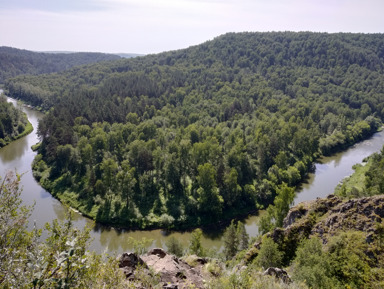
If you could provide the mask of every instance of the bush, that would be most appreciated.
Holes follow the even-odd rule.
[[[183,255],[183,247],[180,241],[178,241],[175,237],[171,236],[166,242],[166,245],[168,249],[168,252],[177,256],[180,257]]]
[[[283,252],[279,251],[278,246],[271,238],[267,237],[265,237],[262,242],[262,244],[258,255],[256,259],[255,258],[255,263],[262,268],[277,267],[281,266],[282,262]]]

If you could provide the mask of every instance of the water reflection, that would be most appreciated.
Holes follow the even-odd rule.
[[[9,144],[3,148],[4,152],[5,153],[0,154],[0,161],[5,165],[9,163],[17,161],[21,161],[24,155],[28,150],[27,145],[27,141],[24,137],[13,142],[12,141],[12,146],[11,148]]]
[[[315,173],[309,175],[306,183],[303,184],[297,191],[297,195],[294,201],[294,205],[304,201],[312,200],[318,197],[325,197],[328,195],[333,193],[336,186],[342,180],[353,173],[352,165],[363,162],[363,159],[375,152],[380,151],[384,143],[384,130],[375,134],[368,140],[360,142],[343,152],[340,152],[332,156],[321,158],[315,166]]]

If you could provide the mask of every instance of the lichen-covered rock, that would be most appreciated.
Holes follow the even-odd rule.
[[[283,227],[286,228],[291,225],[298,219],[304,216],[308,211],[308,207],[309,203],[302,203],[298,206],[296,206],[290,210],[285,218],[284,217],[283,223]]]
[[[373,235],[375,234],[377,223],[381,223],[384,216],[384,197],[382,194],[377,196],[360,198],[358,199],[352,199],[338,204],[331,208],[329,212],[318,222],[314,226],[312,230],[312,234],[316,234],[323,239],[323,243],[327,242],[328,236],[332,236],[336,234],[340,231],[355,230],[365,232],[367,241],[371,241]]]
[[[378,224],[382,224],[384,217],[384,195],[381,195],[356,199],[344,200],[334,195],[330,195],[326,198],[319,198],[312,201],[301,203],[290,209],[285,219],[283,228],[276,228],[268,234],[279,246],[279,249],[284,252],[283,262],[287,263],[293,258],[297,247],[302,240],[308,238],[313,235],[320,237],[324,244],[328,242],[329,238],[343,231],[361,231],[365,233],[367,242],[371,243],[378,234]],[[258,254],[260,243],[257,243],[257,248],[253,247],[246,252],[244,260],[246,264],[252,261]]]
[[[148,268],[144,262],[138,255],[134,253],[128,252],[129,253],[124,253],[120,256],[119,263],[119,268],[121,268],[125,275],[128,280],[133,280],[135,279],[135,275],[134,275],[137,268],[140,267],[144,270],[148,269]]]
[[[184,261],[174,256],[169,254],[162,249],[156,248],[149,251],[146,255],[138,256],[133,253],[124,253],[120,259],[120,267],[125,272],[128,279],[135,281],[135,271],[139,264],[142,271],[144,269],[144,274],[151,274],[151,271],[158,276],[159,280],[163,288],[203,288],[203,276],[201,270],[204,262],[199,261],[197,266],[193,267]]]
[[[287,284],[291,282],[291,279],[287,272],[283,269],[272,267],[270,267],[264,271],[263,275],[275,276],[276,278],[281,280],[285,283]]]

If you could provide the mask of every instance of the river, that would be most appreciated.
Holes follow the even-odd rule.
[[[63,220],[68,209],[41,187],[32,176],[31,165],[36,153],[31,150],[31,146],[39,141],[36,132],[38,121],[44,114],[18,104],[15,100],[8,98],[8,101],[21,108],[27,115],[34,128],[31,134],[13,142],[9,145],[0,149],[0,175],[4,177],[5,171],[14,170],[23,174],[22,181],[23,188],[22,197],[25,204],[30,205],[35,204],[30,221],[30,226],[36,225],[40,229],[45,223],[56,219]],[[294,204],[300,202],[326,196],[332,193],[335,187],[344,177],[348,176],[353,172],[352,166],[357,163],[361,163],[364,158],[375,152],[379,151],[384,143],[384,131],[376,133],[372,138],[355,145],[347,150],[328,157],[322,157],[316,165],[315,173],[309,175],[308,180],[298,189]],[[75,212],[74,217],[74,225],[80,229],[87,225],[92,227],[90,249],[100,253],[105,252],[112,254],[121,253],[131,249],[128,243],[128,237],[139,239],[144,237],[154,240],[151,247],[165,247],[166,238],[173,236],[182,242],[183,246],[187,248],[190,237],[190,232],[166,232],[161,230],[137,231],[118,230],[113,228],[99,225]],[[220,249],[222,245],[221,238],[221,232],[204,232],[202,242],[204,247]],[[258,235],[257,216],[250,216],[245,221],[245,226],[248,233],[251,237]]]

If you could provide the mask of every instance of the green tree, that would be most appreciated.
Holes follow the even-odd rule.
[[[132,200],[134,194],[134,190],[133,190],[137,182],[134,175],[135,175],[135,169],[130,167],[129,162],[128,160],[124,160],[121,165],[121,170],[118,172],[117,177],[120,183],[122,193],[125,198],[126,202],[126,206],[129,210],[131,204],[131,200]]]
[[[258,224],[258,228],[259,234],[263,235],[267,233],[273,229],[274,228],[274,224],[272,222],[272,215],[268,212],[267,212],[262,216],[260,218]]]
[[[183,255],[183,247],[180,241],[178,240],[173,236],[172,236],[166,241],[166,245],[168,249],[168,252],[177,256],[180,257]]]
[[[331,272],[332,271],[330,261],[326,253],[323,251],[321,242],[319,238],[315,237],[311,237],[311,238],[303,241],[298,248],[296,252],[296,257],[293,262],[293,279],[298,281],[302,281],[306,283],[310,288],[328,288],[335,287],[338,282],[335,278],[332,277]]]
[[[244,223],[240,221],[238,221],[237,226],[236,234],[238,238],[239,246],[238,250],[245,250],[248,248],[249,240],[249,236],[247,232],[246,231]]]
[[[224,254],[226,259],[229,260],[231,259],[237,254],[239,245],[239,241],[236,226],[233,220],[232,219],[231,223],[226,229],[223,236],[224,246]]]
[[[344,284],[356,288],[362,287],[370,283],[373,279],[373,272],[370,266],[370,260],[366,253],[368,250],[368,245],[365,239],[365,234],[362,232],[344,232],[330,239],[327,247],[328,251],[328,256],[332,275],[334,276]]]
[[[189,253],[192,254],[203,257],[205,255],[205,251],[201,243],[202,231],[202,230],[198,228],[193,231],[192,230],[191,237],[189,247]]]
[[[275,222],[275,226],[280,227],[284,226],[283,225],[283,221],[287,214],[294,199],[295,193],[294,188],[288,187],[288,185],[284,183],[276,190],[277,195],[274,201],[274,205],[269,207],[268,210],[268,214],[273,217],[273,218]]]
[[[225,199],[227,205],[230,206],[234,204],[238,199],[240,197],[241,191],[242,190],[239,184],[238,183],[238,174],[235,168],[231,168],[230,172],[227,174],[225,174],[224,184],[225,186],[224,192],[225,191],[224,199]]]
[[[205,165],[200,165],[198,168],[199,175],[198,178],[199,187],[197,191],[199,197],[198,200],[200,205],[201,211],[212,216],[213,219],[217,219],[222,214],[223,199],[219,193],[216,183],[215,176],[216,178],[216,172],[212,164],[208,163],[203,164]]]
[[[30,243],[32,236],[27,233],[28,218],[31,213],[31,207],[22,206],[22,201],[20,197],[21,192],[20,187],[20,176],[12,172],[8,172],[1,182],[0,187],[0,285],[5,288],[10,287],[23,287],[22,280],[19,280],[20,284],[14,277],[19,275],[19,271],[25,264],[19,262],[19,260],[25,260],[28,255],[28,251],[27,247]]]
[[[90,228],[79,230],[73,227],[71,215],[63,222],[55,220],[45,225],[44,238],[42,238],[42,230],[35,228],[28,233],[27,223],[32,207],[23,206],[21,198],[20,176],[10,171],[4,178],[0,185],[0,288],[7,288],[117,288],[127,281],[119,269],[115,258],[105,258],[86,251],[89,244],[89,236]]]
[[[257,257],[256,257],[255,261],[257,265],[263,268],[273,267],[277,267],[281,266],[283,254],[280,250],[279,252],[278,246],[271,238],[267,237],[265,237],[262,241],[261,247]]]

